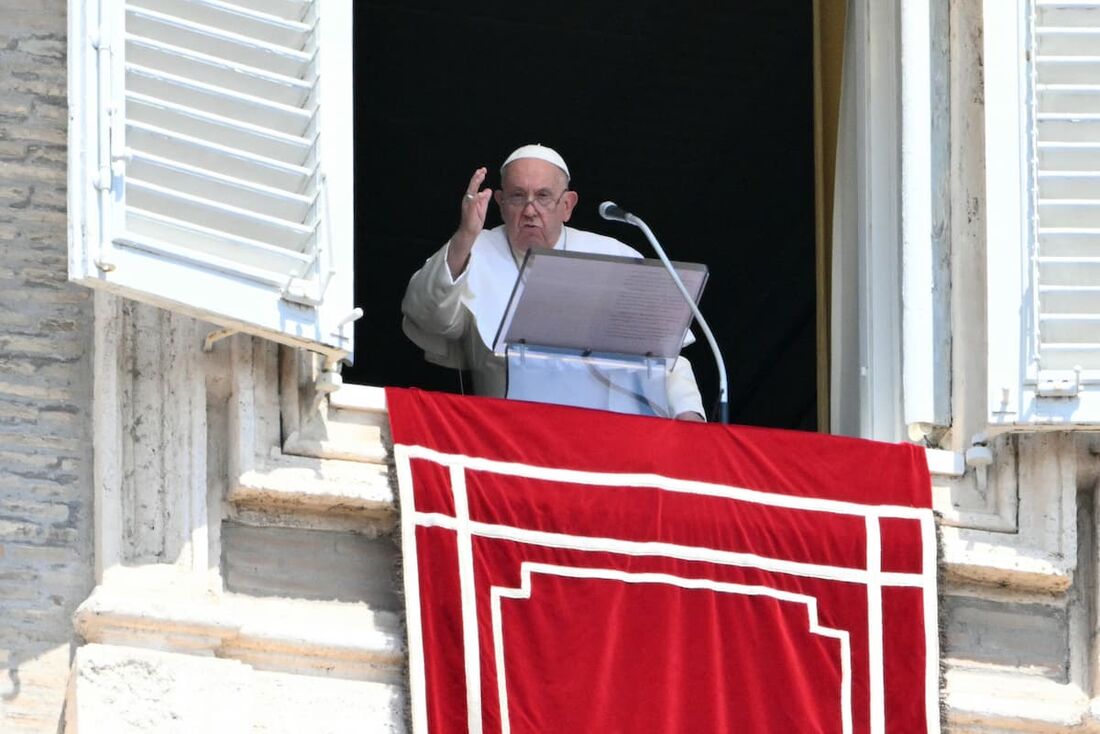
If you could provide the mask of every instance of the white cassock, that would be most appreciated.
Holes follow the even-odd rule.
[[[503,225],[483,231],[474,243],[466,270],[453,280],[447,262],[449,242],[433,255],[411,278],[402,303],[404,333],[423,350],[428,361],[447,367],[471,370],[475,392],[480,395],[504,397],[507,383],[505,360],[492,352],[491,347],[515,284],[520,256],[513,252]],[[690,410],[705,416],[700,395],[689,360],[681,356],[675,362],[666,382],[670,412],[673,416]],[[576,252],[641,257],[636,250],[610,237],[564,227],[554,249]]]

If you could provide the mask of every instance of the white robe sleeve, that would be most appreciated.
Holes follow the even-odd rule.
[[[461,342],[469,323],[470,315],[463,303],[469,266],[457,279],[452,279],[447,262],[449,242],[427,260],[411,278],[402,301],[403,331],[414,343],[425,351],[425,356],[429,361],[449,367],[466,368],[466,361]]]
[[[684,412],[693,411],[706,418],[706,413],[703,408],[701,395],[698,388],[690,361],[681,355],[675,362],[666,380],[666,389],[668,396],[668,403],[673,417]]]

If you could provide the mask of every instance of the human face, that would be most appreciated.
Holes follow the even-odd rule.
[[[510,163],[504,170],[501,190],[496,192],[495,197],[503,218],[508,239],[513,248],[523,252],[533,247],[552,248],[558,240],[565,222],[569,221],[578,197],[575,192],[566,190],[567,182],[564,172],[546,161],[532,158],[521,158]],[[552,197],[556,203],[553,207],[541,208],[533,201],[538,197]],[[520,206],[508,203],[510,199],[521,199],[528,202]]]

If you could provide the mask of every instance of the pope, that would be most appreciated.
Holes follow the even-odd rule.
[[[474,171],[461,199],[459,227],[448,241],[412,276],[402,302],[403,330],[433,364],[472,371],[475,393],[503,398],[507,386],[506,361],[492,352],[491,346],[525,255],[530,248],[550,248],[562,251],[641,257],[636,250],[612,238],[566,226],[578,201],[578,193],[569,188],[570,174],[564,159],[553,149],[540,145],[523,145],[506,158],[501,168],[501,189],[482,188],[488,170],[484,166]],[[680,420],[703,421],[702,401],[689,361],[680,355],[665,381],[670,413]],[[495,199],[504,223],[492,229],[484,229],[490,199]]]

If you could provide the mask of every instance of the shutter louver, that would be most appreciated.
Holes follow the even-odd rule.
[[[96,239],[95,251],[70,258],[70,277],[90,285],[101,285],[132,298],[187,311],[211,321],[343,357],[351,351],[352,214],[351,197],[351,6],[348,0],[132,0],[122,4],[102,0],[85,9],[83,30],[96,53],[84,51],[96,66],[95,76],[84,72],[83,151],[75,150],[70,176],[86,188],[83,210],[99,232],[81,232],[80,240]]]
[[[1100,377],[1100,2],[1038,0],[1035,7],[1033,80],[1035,97],[1035,232],[1037,260],[1038,378],[1040,389],[1048,374],[1080,369],[1086,378]]]
[[[198,257],[209,256],[240,264],[252,275],[279,283],[307,276],[318,252],[318,180],[315,119],[316,109],[313,27],[300,19],[308,14],[308,3],[289,19],[213,0],[143,0],[126,4],[125,34],[126,154],[126,244],[176,254],[190,250]],[[221,147],[219,154],[193,160],[187,153],[189,147]],[[282,168],[300,172],[275,186],[265,172]],[[264,143],[270,137],[284,138],[287,144],[275,148]],[[162,114],[169,107],[178,114]]]

